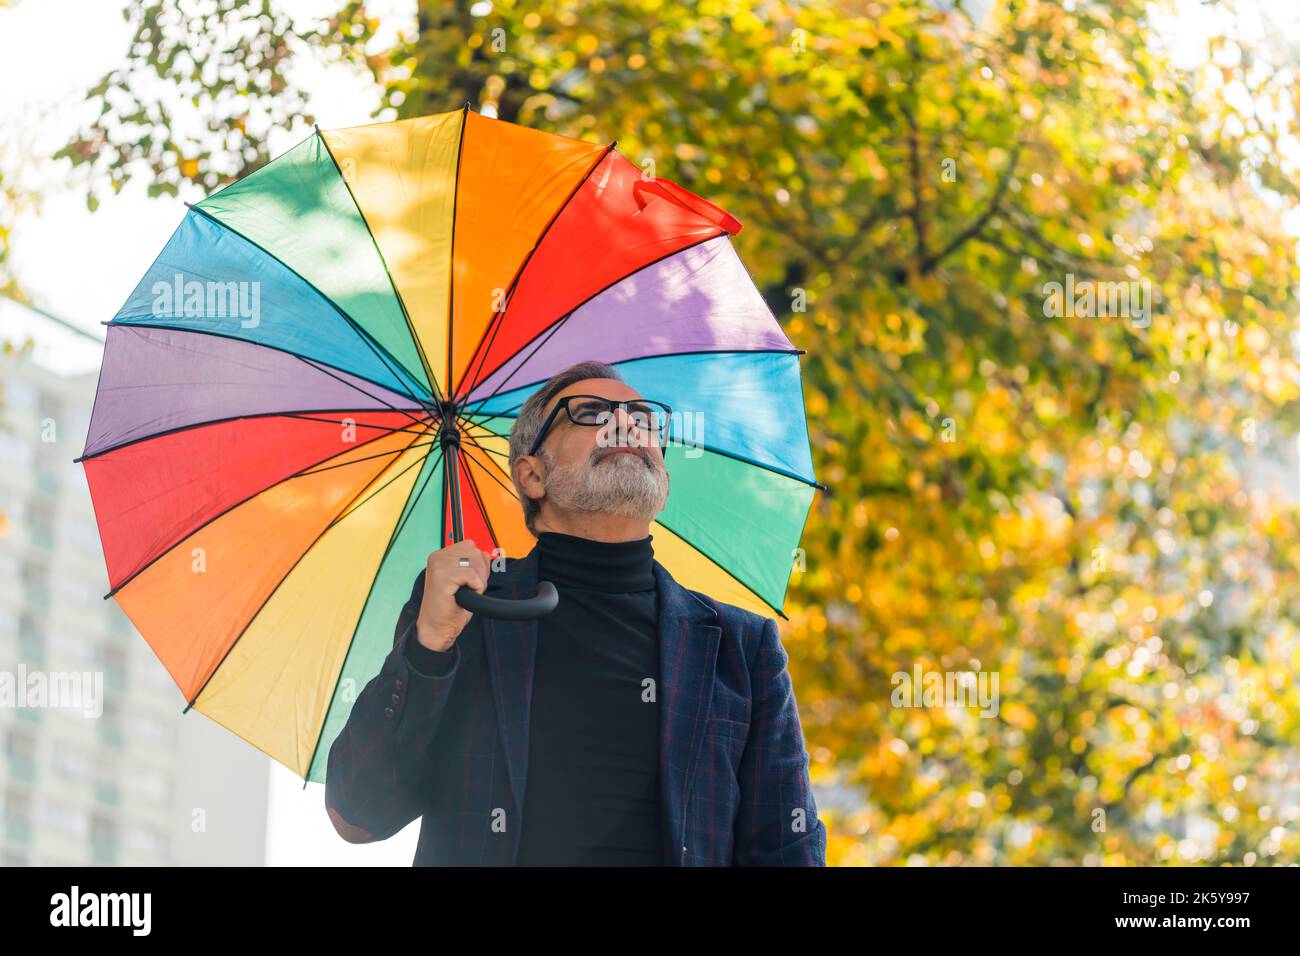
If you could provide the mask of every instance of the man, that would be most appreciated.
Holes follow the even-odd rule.
[[[797,707],[775,621],[680,586],[654,558],[649,523],[664,509],[670,484],[661,448],[667,421],[610,366],[587,361],[557,374],[523,404],[510,436],[509,464],[528,528],[539,540],[530,553],[491,573],[487,556],[468,539],[430,554],[397,621],[394,649],[360,695],[329,753],[325,804],[336,830],[351,843],[386,839],[422,815],[416,865],[825,865],[826,830],[817,814]],[[537,622],[509,622],[474,616],[454,602],[462,584],[489,596],[519,598],[536,594],[538,580],[553,582],[561,596],[557,609]]]

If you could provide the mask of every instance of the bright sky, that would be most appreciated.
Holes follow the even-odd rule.
[[[102,323],[112,318],[187,212],[180,199],[148,199],[142,182],[133,184],[89,214],[82,193],[60,184],[67,170],[47,163],[29,173],[45,195],[41,211],[21,219],[15,235],[15,272],[35,304],[102,337]],[[0,15],[0,120],[0,160],[19,143],[36,155],[48,155],[75,131],[83,91],[124,60],[130,31],[121,16],[122,0],[21,0],[14,9]],[[336,835],[323,809],[323,785],[304,785],[292,772],[272,761],[269,791],[267,864],[272,865],[411,865],[414,855],[419,822],[385,842],[352,847]],[[312,108],[322,129],[369,123],[379,96],[345,72],[317,70],[311,74]],[[41,359],[60,372],[97,370],[103,350],[68,333],[52,332],[47,322],[20,325],[20,310],[0,300],[0,321],[7,336],[30,330],[45,338]],[[284,5],[296,14],[330,6],[319,2],[295,2]],[[287,134],[271,146],[276,155],[303,137]],[[38,41],[57,36],[58,44]]]
[[[84,191],[69,186],[65,166],[47,163],[26,171],[26,181],[45,195],[41,211],[22,217],[15,235],[15,272],[39,306],[103,337],[102,322],[110,320],[187,212],[180,199],[147,199],[142,182],[135,182],[91,214],[85,208]],[[16,7],[0,14],[0,119],[0,168],[10,169],[19,148],[29,155],[47,155],[66,141],[76,128],[85,89],[123,61],[130,33],[121,15],[124,0],[19,0]],[[274,865],[350,864],[409,865],[413,857],[418,823],[385,843],[362,847],[350,847],[336,836],[323,811],[321,785],[305,789],[290,771],[272,763],[267,863]],[[379,96],[348,72],[316,68],[302,74],[322,129],[374,122],[370,114]],[[41,323],[29,328],[44,337],[43,360],[61,372],[97,370],[102,350]],[[1185,0],[1183,14],[1170,27],[1172,44],[1179,60],[1187,64],[1203,57],[1208,18],[1194,0]],[[339,5],[336,0],[290,0],[281,5],[296,16],[316,14]],[[7,334],[22,334],[19,312],[0,301],[0,320]],[[1294,28],[1298,23],[1294,0],[1280,0],[1268,7]],[[303,134],[283,132],[271,141],[273,156],[299,141]],[[399,0],[370,0],[371,11],[410,9]],[[1289,30],[1286,39],[1294,44],[1300,36]],[[1266,35],[1275,27],[1263,23],[1259,31]]]

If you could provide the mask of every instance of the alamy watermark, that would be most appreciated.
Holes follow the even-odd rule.
[[[918,662],[911,673],[900,671],[891,675],[891,683],[894,687],[890,697],[892,706],[899,708],[914,707],[918,708],[979,707],[981,717],[995,717],[999,710],[999,676],[997,671],[924,671]]]
[[[103,715],[103,673],[99,671],[56,671],[28,670],[25,664],[19,663],[17,671],[0,671],[0,708],[80,709],[85,717],[97,719]]]
[[[56,893],[50,898],[51,908],[49,922],[52,927],[118,927],[131,929],[134,936],[148,936],[151,931],[151,908],[152,898],[150,892],[81,892],[79,885],[72,885],[69,892]]]
[[[256,328],[260,323],[260,281],[220,281],[188,279],[181,273],[176,273],[172,282],[158,281],[150,288],[153,295],[152,314],[156,317],[216,318],[240,318],[240,327],[246,329]]]
[[[647,423],[642,427],[624,429],[620,427],[616,418],[612,417],[600,426],[596,438],[596,447],[651,447],[655,430],[663,435],[662,447],[676,445],[684,449],[684,458],[700,458],[706,449],[705,442],[705,412],[695,411],[672,410],[668,416],[655,416],[654,424]]]
[[[1153,289],[1149,279],[1112,282],[1102,282],[1086,279],[1077,279],[1073,273],[1066,273],[1064,284],[1054,281],[1045,283],[1043,287],[1044,302],[1043,309],[1044,315],[1049,318],[1072,317],[1119,317],[1129,319],[1135,328],[1146,328],[1150,325],[1152,313]]]

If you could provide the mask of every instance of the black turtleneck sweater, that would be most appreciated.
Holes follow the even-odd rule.
[[[553,582],[561,596],[555,612],[540,619],[530,715],[529,759],[518,866],[557,865],[658,866],[664,863],[659,786],[659,689],[658,614],[651,539],[608,543],[552,532],[538,534],[539,579]]]
[[[553,582],[560,596],[556,610],[539,621],[530,717],[529,761],[518,866],[572,865],[663,866],[659,780],[659,685],[658,612],[651,536],[636,541],[608,543],[552,532],[538,534],[539,579]],[[446,674],[454,660],[452,652],[434,652],[411,640],[407,656],[415,670],[428,675]]]

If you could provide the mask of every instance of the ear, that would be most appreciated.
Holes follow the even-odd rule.
[[[533,456],[522,456],[515,461],[514,472],[517,481],[527,496],[532,499],[541,499],[545,496],[544,481],[544,474],[545,465],[540,458]]]

